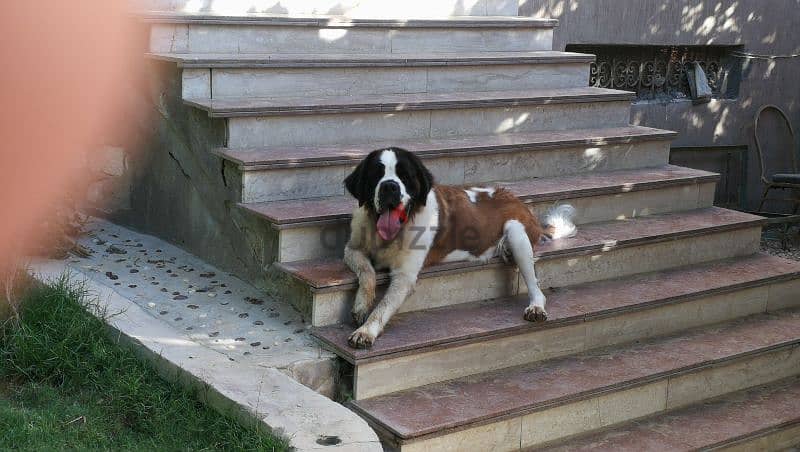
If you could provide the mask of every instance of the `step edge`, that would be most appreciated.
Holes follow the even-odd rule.
[[[746,443],[755,439],[767,436],[773,433],[776,433],[789,428],[800,426],[800,415],[795,419],[777,424],[742,435],[712,444],[704,447],[699,450],[706,452],[722,450],[735,445]]]
[[[484,57],[415,58],[393,59],[376,57],[372,60],[368,59],[350,59],[344,58],[328,59],[318,58],[273,60],[259,61],[252,59],[236,58],[237,54],[231,54],[230,58],[187,59],[177,56],[182,55],[190,56],[194,54],[148,52],[144,56],[150,60],[174,63],[180,68],[187,69],[254,69],[319,68],[380,67],[398,68],[409,67],[439,67],[462,66],[502,65],[561,64],[585,64],[595,62],[595,55],[577,53],[562,55],[503,57],[493,56],[489,53]]]
[[[526,415],[603,395],[630,389],[660,381],[666,378],[671,378],[717,367],[775,352],[800,346],[800,337],[748,351],[666,371],[574,394],[538,403],[519,409],[508,410],[500,414],[446,426],[438,430],[426,432],[411,436],[400,433],[371,416],[368,412],[360,408],[357,401],[348,402],[348,407],[356,412],[361,416],[374,428],[379,425],[381,430],[390,432],[400,444],[405,444],[422,441],[467,429]]]
[[[693,229],[646,237],[640,237],[616,243],[614,249],[624,248],[694,237],[711,233],[725,232],[762,226],[766,220],[760,217],[727,224]],[[486,263],[462,262],[441,265],[420,273],[419,279],[443,276],[449,274],[466,272],[476,269],[493,268],[506,265],[500,258],[491,260]],[[289,276],[309,286],[312,293],[324,293],[354,289],[357,285],[354,277],[345,283],[325,286],[316,286],[311,282],[299,277],[286,266],[287,263],[276,262],[271,264]],[[601,250],[606,246],[602,244],[593,244],[593,245],[577,247],[564,251],[537,255],[539,260],[582,256]],[[379,285],[385,285],[388,281],[388,274],[384,272],[379,272],[375,281]]]
[[[197,13],[191,14],[169,11],[151,11],[139,11],[133,15],[148,24],[160,24],[227,25],[288,26],[326,28],[517,28],[550,29],[557,27],[559,23],[558,19],[511,16],[451,16],[447,18],[421,18],[399,19],[360,18],[330,15],[283,15],[260,13],[231,15],[208,13]]]
[[[280,116],[296,116],[353,113],[381,113],[462,109],[496,108],[541,105],[555,105],[612,102],[629,102],[635,100],[635,93],[624,91],[615,92],[576,94],[567,94],[559,96],[513,97],[500,97],[477,100],[437,100],[408,103],[401,101],[322,105],[275,106],[246,108],[234,107],[214,108],[212,99],[190,98],[182,100],[184,104],[207,112],[210,118],[234,118]]]
[[[707,289],[687,294],[659,299],[627,306],[586,313],[576,316],[564,318],[539,324],[522,325],[438,341],[423,346],[402,348],[360,359],[356,359],[352,354],[322,337],[318,336],[315,331],[322,327],[312,327],[311,335],[327,349],[351,364],[355,366],[394,359],[412,355],[437,351],[468,345],[479,342],[486,342],[547,329],[558,328],[586,322],[594,321],[662,307],[692,302],[702,298],[732,293],[748,289],[762,287],[789,281],[800,278],[800,268],[796,271],[712,289]]]
[[[422,159],[444,158],[459,156],[530,152],[572,147],[584,145],[589,146],[600,146],[665,141],[671,141],[678,136],[678,132],[666,130],[641,127],[642,133],[637,135],[584,138],[531,142],[477,146],[462,148],[438,149],[414,152]],[[240,150],[224,148],[214,148],[211,152],[219,157],[238,165],[238,169],[243,172],[276,169],[295,169],[309,167],[343,166],[358,163],[366,154],[357,157],[343,156],[316,158],[311,158],[299,161],[278,160],[246,161],[237,158],[234,153]],[[590,130],[603,130],[601,129],[586,129]],[[270,151],[265,149],[265,153]]]
[[[532,204],[571,199],[577,199],[623,193],[642,192],[677,186],[685,186],[716,182],[720,180],[721,174],[709,174],[678,177],[637,183],[631,187],[624,184],[620,184],[540,194],[519,195],[518,197],[526,204]],[[306,227],[345,223],[351,219],[352,213],[333,214],[321,216],[317,219],[300,221],[286,220],[278,220],[263,214],[250,207],[259,203],[237,203],[237,207],[252,215],[267,221],[275,230],[288,230]],[[491,185],[491,182],[484,185]]]

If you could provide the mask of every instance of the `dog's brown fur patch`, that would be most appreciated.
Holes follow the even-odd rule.
[[[483,255],[489,249],[496,246],[504,234],[504,226],[508,220],[518,220],[524,227],[532,245],[538,244],[545,232],[536,218],[524,204],[508,190],[501,188],[494,188],[494,194],[476,191],[475,202],[471,201],[466,192],[471,187],[444,186],[440,185],[433,187],[439,207],[439,227],[432,247],[426,258],[425,266],[440,263],[447,255],[456,250],[466,251],[476,257]]]

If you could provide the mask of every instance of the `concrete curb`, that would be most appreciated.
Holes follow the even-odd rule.
[[[31,264],[31,273],[42,282],[55,281],[67,272],[75,283],[83,283],[91,296],[98,299],[98,311],[107,313],[106,321],[114,333],[119,335],[143,357],[155,364],[157,370],[166,378],[179,381],[188,387],[198,389],[204,402],[221,412],[230,413],[244,422],[259,423],[275,434],[287,439],[296,451],[383,451],[378,437],[365,421],[346,408],[304,386],[278,370],[232,361],[223,354],[200,345],[146,312],[135,303],[119,294],[112,288],[96,281],[62,261],[42,261]]]

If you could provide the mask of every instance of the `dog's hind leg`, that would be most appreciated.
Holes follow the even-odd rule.
[[[547,314],[545,308],[546,299],[539,286],[534,267],[535,257],[534,259],[533,248],[528,235],[524,226],[519,220],[509,220],[504,225],[504,235],[505,247],[509,249],[513,258],[519,269],[528,288],[530,302],[524,313],[524,318],[529,321],[543,321],[547,319]]]

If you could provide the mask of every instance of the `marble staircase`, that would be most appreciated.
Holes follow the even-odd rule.
[[[762,218],[712,206],[717,174],[669,165],[669,144],[675,133],[630,124],[631,93],[586,86],[592,55],[551,51],[555,21],[520,17],[502,1],[485,1],[456,17],[312,16],[319,0],[294,15],[161,11],[144,15],[151,26],[149,59],[178,67],[183,106],[205,117],[224,139],[207,156],[220,165],[228,202],[258,227],[252,233],[260,244],[263,268],[276,291],[314,326],[314,335],[353,369],[348,405],[367,420],[391,450],[510,450],[556,446],[565,449],[660,444],[677,448],[740,447],[757,444],[767,451],[800,442],[800,404],[797,400],[800,349],[800,264],[759,253]],[[372,348],[357,351],[346,344],[356,279],[340,260],[354,203],[346,194],[341,181],[369,151],[387,145],[404,147],[420,155],[440,183],[473,185],[490,183],[508,187],[538,214],[561,202],[576,206],[579,235],[537,247],[537,272],[548,299],[549,321],[535,324],[522,320],[527,288],[515,269],[499,261],[441,264],[423,270],[417,289]],[[690,428],[716,421],[705,439]],[[748,425],[739,431],[724,422],[735,415]],[[745,415],[747,405],[773,416]],[[389,275],[379,274],[379,292],[385,288]],[[274,13],[272,2],[265,1],[261,12]],[[680,438],[664,438],[663,431],[680,433]]]

